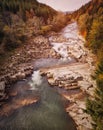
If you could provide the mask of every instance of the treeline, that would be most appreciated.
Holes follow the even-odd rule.
[[[25,42],[26,37],[27,27],[30,28],[28,27],[30,26],[25,23],[29,20],[28,19],[35,17],[33,16],[38,17],[33,21],[34,23],[36,22],[40,23],[40,24],[47,23],[48,18],[52,18],[57,12],[48,6],[45,5],[37,2],[36,0],[0,0],[0,54],[5,54],[3,53],[7,50],[11,50],[18,47],[19,46],[24,42]],[[33,29],[37,30],[38,29],[40,25],[35,24],[35,28],[36,26],[38,27]],[[41,23],[40,22],[41,18],[39,17],[42,17],[42,21]]]
[[[40,35],[44,35],[50,31],[58,31],[63,27],[64,27],[67,22],[67,20],[65,14],[58,12],[50,7],[35,0],[0,0],[0,55],[4,54],[6,50],[7,51],[12,50],[18,47],[24,43],[25,43],[25,39],[27,39],[27,37],[31,35],[31,36]]]
[[[11,13],[22,15],[22,17],[25,21],[26,19],[26,12],[27,10],[29,13],[32,8],[32,12],[33,10],[36,16],[41,16],[47,19],[47,18],[52,17],[55,13],[56,15],[56,11],[50,7],[44,4],[42,4],[38,2],[36,1],[38,0],[1,0],[0,3],[0,11],[3,12],[7,11],[9,12],[13,12]]]
[[[95,73],[92,77],[96,80],[97,86],[96,90],[95,91],[94,99],[88,99],[87,102],[87,108],[86,112],[91,115],[94,122],[93,126],[94,130],[103,130],[103,0],[92,0],[87,4],[82,7],[78,10],[73,13],[71,17],[74,19],[76,19],[78,21],[79,27],[81,34],[85,37],[87,42],[86,42],[85,46],[91,49],[93,52],[97,57],[97,68]]]

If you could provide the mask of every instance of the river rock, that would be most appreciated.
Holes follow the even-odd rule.
[[[56,56],[56,52],[52,49],[50,51],[50,55],[55,56]]]
[[[47,78],[53,78],[53,74],[49,73],[47,73]]]
[[[59,35],[55,36],[51,36],[49,39],[50,42],[55,42],[60,43],[67,42],[67,39],[63,36],[61,35],[57,36]]]
[[[21,72],[20,72],[16,74],[17,80],[20,80],[25,78],[25,73]]]
[[[52,47],[49,43],[50,42],[60,44],[62,50],[63,54],[63,59],[66,59],[70,57],[76,59],[77,59],[76,62],[62,66],[55,66],[48,69],[43,70],[39,73],[44,74],[48,75],[47,76],[48,81],[51,85],[61,87],[68,90],[69,92],[69,89],[75,89],[80,87],[80,88],[82,92],[74,95],[64,96],[68,100],[69,100],[71,104],[66,108],[67,111],[71,116],[74,120],[78,126],[78,130],[88,130],[92,128],[91,123],[92,123],[92,119],[86,114],[82,111],[86,108],[84,103],[86,99],[82,96],[86,97],[83,92],[85,92],[89,94],[89,96],[93,92],[94,86],[94,85],[91,81],[90,76],[91,72],[93,69],[93,62],[94,60],[92,55],[83,47],[84,41],[84,39],[79,37],[78,32],[77,24],[73,23],[63,30],[62,32],[55,36],[50,37],[48,41],[47,37],[39,36],[29,39],[25,45],[20,49],[22,50],[16,50],[15,55],[13,52],[13,56],[10,57],[6,63],[5,67],[6,68],[2,67],[2,71],[1,75],[9,75],[2,78],[8,80],[8,82],[14,81],[25,77],[26,76],[30,75],[33,71],[33,67],[30,67],[29,63],[34,59],[43,58],[53,57],[54,58],[60,58],[61,54],[57,52]],[[4,93],[5,89],[5,83],[1,82],[0,82],[0,89],[3,93],[1,95]],[[7,62],[10,66],[8,68]],[[24,63],[24,66],[20,64]],[[12,73],[10,72],[13,71]],[[10,75],[7,74],[9,73]]]
[[[84,92],[85,92],[90,95],[93,96],[95,87],[94,87],[92,83],[88,81],[78,81],[78,86],[80,86],[80,89]]]
[[[17,79],[17,75],[15,74],[16,75],[12,75],[11,78],[12,82],[15,82]]]
[[[0,83],[0,96],[3,96],[5,91],[5,82],[3,81],[1,82]]]
[[[87,114],[82,111],[86,109],[85,103],[83,101],[79,102],[81,101],[76,101],[76,103],[67,108],[67,112],[69,112],[69,113],[73,118],[76,122],[78,126],[78,130],[82,130],[80,128],[85,128],[83,130],[88,129],[86,130],[91,129],[92,129],[92,125],[91,124],[93,123],[91,117]]]
[[[48,80],[49,84],[53,86],[54,84],[55,86],[55,82],[53,78],[49,78]]]

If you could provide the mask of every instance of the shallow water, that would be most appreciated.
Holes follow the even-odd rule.
[[[64,102],[65,102],[63,98],[59,93],[61,93],[61,90],[55,89],[50,87],[48,83],[46,78],[40,76],[39,71],[34,71],[34,74],[30,77],[22,81],[19,81],[15,84],[11,86],[11,89],[9,93],[9,100],[8,98],[6,102],[0,109],[0,130],[76,130],[76,126],[74,122],[71,118],[66,112]],[[54,42],[52,37],[50,37],[50,43],[55,51],[61,55],[61,59],[51,59],[53,58],[47,59],[38,59],[34,64],[34,70],[38,70],[43,67],[49,67],[57,65],[63,65],[68,64],[68,65],[73,62],[76,62],[75,58],[71,57],[71,56],[68,52],[68,47],[69,49],[70,45],[75,45],[79,42],[83,42],[78,33],[78,28],[76,23],[72,23],[63,29],[59,35],[63,35],[67,40],[67,42],[62,43],[58,43]],[[74,91],[69,93],[76,93],[80,90],[78,90]],[[39,100],[35,103],[35,99]],[[68,92],[64,92],[62,93],[66,93]]]
[[[20,101],[19,102],[24,98],[27,99],[33,97],[39,97],[39,101],[35,104],[35,103],[25,106],[25,105],[15,110],[10,114],[8,114],[8,116],[3,115],[5,116],[0,117],[0,130],[76,130],[74,121],[68,115],[65,111],[65,108],[63,102],[64,100],[53,88],[49,87],[49,85],[46,79],[47,78],[42,77],[39,75],[39,71],[35,71],[31,79],[29,79],[25,82],[26,81],[21,81],[14,85],[14,90],[18,91],[16,96],[12,97],[13,98],[9,101],[16,99]],[[24,86],[29,86],[28,89],[22,89],[26,87]],[[37,81],[39,80],[40,82]],[[15,106],[15,103],[14,104]]]
[[[36,60],[34,64],[34,69],[37,70],[41,68],[52,67],[58,65],[64,65],[69,64],[75,62],[76,62],[76,60],[72,58],[71,60],[66,58],[65,60],[64,58],[62,59],[63,58],[59,59],[47,58],[48,59],[42,58],[37,60]]]

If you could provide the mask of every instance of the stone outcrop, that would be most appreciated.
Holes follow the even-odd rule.
[[[93,130],[92,129],[91,123],[93,123],[91,117],[87,114],[82,111],[86,109],[84,102],[85,101],[76,101],[74,104],[69,106],[66,110],[71,116],[72,114],[73,119],[76,121],[77,125],[78,125],[77,130],[91,130],[89,129]]]
[[[61,87],[68,90],[68,89],[72,89],[79,88],[84,92],[88,93],[89,94],[91,94],[92,97],[93,93],[93,90],[96,84],[95,83],[92,79],[91,77],[91,73],[89,69],[88,63],[83,64],[81,63],[71,63],[70,65],[66,65],[62,66],[63,65],[59,66],[61,65],[57,66],[54,67],[56,68],[50,67],[52,68],[42,69],[41,70],[41,74],[45,73],[47,75],[48,81],[52,86],[56,86]],[[91,89],[90,93],[89,93],[89,89]]]
[[[43,58],[50,58],[48,57],[55,58],[60,58],[60,55],[55,52],[56,51],[52,49],[51,45],[49,45],[49,41],[48,38],[44,38],[46,37],[39,35],[41,36],[37,36],[33,38],[28,39],[26,43],[20,48],[16,49],[13,53],[14,54],[10,54],[10,56],[9,56],[5,59],[4,59],[3,63],[0,63],[0,82],[5,82],[6,86],[6,88],[8,87],[7,85],[10,85],[15,82],[19,80],[24,79],[28,76],[31,75],[34,69],[34,63],[36,59]]]
[[[0,68],[0,94],[1,96],[5,95],[5,84],[11,84],[16,81],[18,80],[25,79],[25,77],[29,75],[33,72],[34,68],[34,63],[36,59],[45,58],[56,58],[60,59],[61,58],[67,60],[75,59],[75,62],[66,64],[67,65],[54,65],[53,67],[43,68],[40,69],[41,75],[46,75],[49,83],[52,87],[56,86],[60,89],[64,90],[68,93],[66,94],[62,92],[62,96],[66,98],[70,103],[66,108],[66,110],[71,116],[73,118],[77,125],[77,129],[80,130],[91,130],[92,126],[92,124],[91,126],[92,121],[89,115],[84,112],[85,108],[86,110],[85,101],[86,97],[89,96],[93,97],[94,91],[96,84],[92,79],[91,77],[91,73],[93,72],[95,68],[94,64],[95,62],[95,58],[93,54],[84,47],[84,43],[85,41],[78,33],[78,29],[76,23],[74,23],[69,25],[60,33],[56,34],[48,39],[48,38],[42,36],[38,36],[30,39],[22,46],[23,47],[16,50],[15,51],[12,55],[5,60],[5,64],[2,63],[1,67]],[[79,92],[72,94],[67,94],[72,90],[79,90]]]
[[[59,33],[60,36],[51,37],[49,40],[50,40],[55,51],[60,54],[62,58],[66,58],[67,60],[70,56],[71,59],[74,58],[76,62],[65,65],[60,65],[48,68],[43,68],[40,70],[41,74],[42,75],[46,75],[49,83],[53,88],[55,86],[62,90],[59,91],[62,96],[67,99],[70,103],[66,108],[66,110],[69,114],[73,118],[77,125],[77,130],[92,130],[92,126],[91,124],[93,123],[91,117],[83,111],[86,109],[86,104],[85,104],[87,96],[93,97],[94,93],[94,90],[96,86],[96,84],[91,77],[91,74],[94,72],[95,68],[94,64],[96,60],[95,56],[88,50],[84,47],[85,40],[78,34],[77,28],[75,24],[71,24],[70,27],[68,24],[67,29],[66,27],[60,35]],[[71,94],[68,92],[72,90],[72,93],[74,89],[74,92],[74,93]],[[75,92],[77,89],[79,91]],[[64,90],[66,91],[61,91]],[[59,39],[60,37],[60,41]]]
[[[93,96],[94,92],[94,89],[96,85],[94,81],[92,80],[91,75],[91,71],[90,71],[88,63],[72,63],[69,65],[60,66],[55,66],[55,68],[52,67],[47,69],[41,69],[41,74],[45,74],[47,77],[48,81],[51,86],[57,86],[57,87],[65,89],[67,91],[71,90],[80,89],[81,91],[82,92],[72,95],[67,95],[62,93],[62,96],[66,98],[66,99],[70,101],[70,103],[66,109],[66,110],[72,117],[76,123],[78,127],[76,128],[79,130],[83,130],[87,129],[88,130],[92,129],[91,122],[92,124],[92,121],[89,115],[85,113],[84,114],[84,110],[86,109],[85,103],[85,100],[87,96]]]

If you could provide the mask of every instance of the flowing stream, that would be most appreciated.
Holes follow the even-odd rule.
[[[68,54],[68,46],[69,46],[78,42],[77,26],[75,22],[72,24],[67,26],[62,32],[62,33],[67,40],[68,40],[61,44],[56,41],[53,41],[53,37],[50,37],[50,42],[56,52],[60,54],[62,58],[60,59],[39,59],[35,64],[35,69],[38,71],[34,71],[34,72],[31,77],[21,81],[19,81],[15,84],[11,86],[10,97],[6,103],[1,107],[0,112],[0,130],[76,130],[76,126],[74,122],[70,116],[66,113],[65,108],[65,100],[54,88],[50,87],[47,81],[46,77],[44,77],[40,76],[39,68],[51,66],[68,64],[68,66],[70,62],[75,62],[75,59]]]
[[[54,89],[50,87],[45,77],[41,77],[39,71],[34,71],[32,78],[31,78],[26,81],[20,81],[12,87],[15,89],[11,91],[17,91],[17,92],[16,96],[12,97],[12,95],[10,101],[9,99],[9,104],[5,104],[7,105],[3,108],[7,108],[4,114],[2,111],[3,115],[4,116],[0,117],[0,129],[3,130],[59,130],[75,130],[75,124],[71,118],[72,117],[68,117],[67,113],[65,112],[64,103],[63,105],[64,100]],[[39,97],[39,101],[35,104],[33,101],[37,96]],[[19,105],[16,109],[14,106],[16,106],[18,103],[19,101]],[[21,108],[21,105],[23,101],[25,101]],[[10,109],[9,107],[12,103],[12,108]],[[28,86],[26,89],[25,86]],[[16,101],[16,105],[15,103]]]

